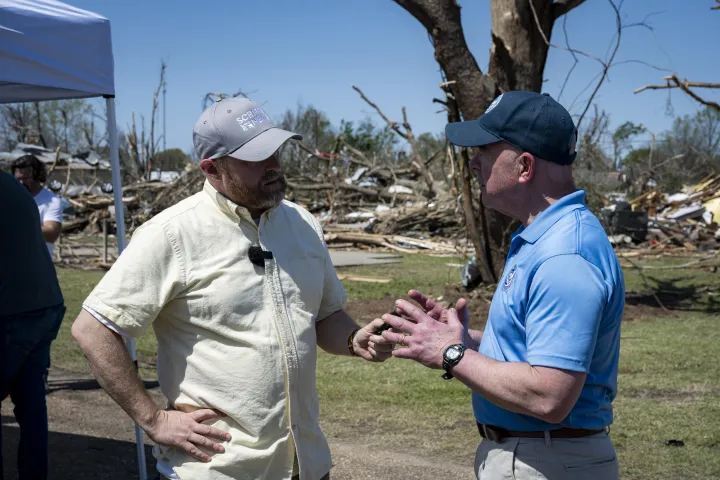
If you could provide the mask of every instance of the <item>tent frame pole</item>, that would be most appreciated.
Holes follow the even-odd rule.
[[[119,155],[119,141],[117,129],[115,105],[114,97],[110,96],[106,96],[107,118],[107,125],[108,129],[113,192],[115,212],[116,234],[118,249],[118,257],[126,247],[126,237],[124,217],[124,207],[122,201],[122,185]],[[138,471],[140,480],[147,480],[147,474],[143,432],[139,425],[135,424],[135,430],[137,453]],[[138,372],[138,367],[135,343],[135,339],[127,339],[126,344],[135,367]]]

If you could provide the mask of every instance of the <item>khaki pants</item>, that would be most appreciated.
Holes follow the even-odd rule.
[[[483,439],[477,449],[475,463],[475,470],[478,480],[555,480],[559,479],[588,480],[611,480],[619,478],[619,468],[615,450],[610,439],[605,433],[581,438],[565,439],[541,439],[512,437],[504,439],[502,444]]]

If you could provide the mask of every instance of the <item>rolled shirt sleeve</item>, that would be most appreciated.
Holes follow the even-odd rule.
[[[313,217],[312,219],[313,225],[323,244],[324,250],[324,281],[322,298],[316,320],[320,321],[326,318],[332,314],[345,308],[348,299],[347,294],[342,283],[338,277],[325,241],[322,228],[318,221]]]
[[[60,197],[56,196],[53,196],[49,203],[42,220],[43,222],[50,221],[54,221],[62,224],[62,203]]]
[[[181,261],[180,249],[174,236],[164,224],[145,224],[138,229],[127,247],[84,302],[85,306],[111,322],[123,332],[133,337],[141,336],[153,322],[162,308],[183,290],[185,281],[185,270]]]
[[[534,275],[529,292],[526,320],[527,360],[530,365],[559,368],[588,374],[600,325],[608,296],[607,286],[600,270],[581,256],[576,254],[567,254],[552,257],[541,264]]]

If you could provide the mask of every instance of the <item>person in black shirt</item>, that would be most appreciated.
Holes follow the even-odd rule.
[[[12,176],[5,172],[0,172],[0,400],[10,396],[14,406],[15,417],[20,427],[20,439],[18,449],[18,478],[46,479],[48,471],[48,424],[44,376],[50,363],[50,345],[56,337],[65,312],[64,300],[53,264],[44,240],[37,205],[28,191]],[[2,460],[0,455],[0,479],[2,476]],[[0,453],[2,448],[0,435]]]

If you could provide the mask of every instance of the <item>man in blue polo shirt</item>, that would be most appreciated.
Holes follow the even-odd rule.
[[[576,129],[568,112],[548,95],[519,91],[500,95],[478,120],[448,124],[445,134],[452,143],[475,150],[471,165],[478,178],[484,204],[523,223],[512,238],[505,268],[492,302],[484,332],[468,330],[466,301],[462,298],[453,309],[444,310],[418,291],[409,294],[420,306],[398,299],[397,309],[405,318],[389,315],[383,318],[394,328],[382,335],[405,348],[395,349],[393,356],[412,359],[432,368],[445,369],[444,379],[456,378],[473,390],[473,408],[482,440],[476,453],[475,468],[479,479],[514,479],[618,478],[618,463],[608,431],[613,419],[612,403],[616,394],[621,321],[624,305],[624,282],[619,262],[600,223],[584,204],[585,192],[574,187],[571,168],[575,155]]]

